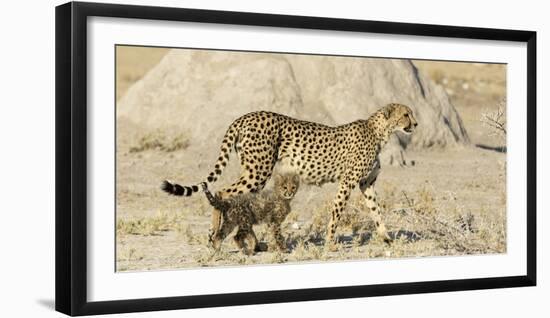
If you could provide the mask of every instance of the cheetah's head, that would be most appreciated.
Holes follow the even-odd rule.
[[[384,107],[383,111],[384,115],[390,124],[394,127],[393,131],[400,131],[406,134],[411,134],[417,126],[418,124],[411,109],[407,105],[395,104],[390,104]]]

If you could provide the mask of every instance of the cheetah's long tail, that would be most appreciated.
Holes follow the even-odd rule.
[[[229,155],[238,142],[238,129],[240,125],[240,120],[237,120],[231,124],[225,134],[221,146],[220,153],[213,170],[211,171],[206,179],[205,183],[214,183],[222,173],[224,169],[227,165],[229,160]],[[188,186],[183,186],[165,179],[160,186],[162,190],[170,194],[178,196],[190,196],[194,193],[199,191],[199,184]]]

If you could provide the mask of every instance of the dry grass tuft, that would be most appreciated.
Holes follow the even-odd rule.
[[[172,230],[181,233],[185,232],[186,226],[185,215],[182,213],[167,213],[163,211],[159,211],[156,216],[142,218],[131,220],[118,219],[116,227],[117,234],[122,235],[137,235],[150,236],[159,235],[163,232],[170,231]]]
[[[325,260],[328,259],[328,253],[323,245],[316,245],[311,241],[306,241],[302,239],[299,239],[292,253],[292,257],[297,261]]]
[[[168,230],[167,223],[164,216],[159,216],[151,218],[145,218],[134,220],[123,220],[119,219],[117,222],[117,234],[146,235],[144,236],[157,235],[161,232]]]
[[[420,190],[416,200],[411,200],[407,194],[403,192],[407,206],[400,210],[404,220],[424,240],[432,240],[447,254],[466,254],[497,253],[505,251],[505,218],[488,215],[481,215],[477,217],[469,211],[464,211],[463,207],[458,204],[454,196],[450,196],[451,202],[446,203],[448,204],[446,212],[441,205],[434,205],[433,197],[426,195],[425,190]],[[427,206],[429,213],[425,212]]]
[[[123,250],[121,253],[117,254],[117,259],[120,261],[139,261],[143,259],[144,255],[136,250],[135,248],[131,248],[127,250]],[[118,270],[124,270],[119,268]]]
[[[186,137],[181,134],[171,137],[165,136],[167,135],[159,131],[155,131],[147,134],[141,137],[138,141],[136,145],[130,147],[129,152],[132,153],[136,153],[149,150],[157,150],[165,152],[171,152],[185,149],[189,146],[190,142],[189,138]]]
[[[330,203],[326,203],[323,207],[314,211],[312,216],[311,223],[307,226],[305,231],[311,241],[320,241],[324,239],[326,233],[326,229],[330,218],[329,207],[330,209]]]

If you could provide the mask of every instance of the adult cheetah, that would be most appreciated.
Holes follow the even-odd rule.
[[[326,242],[334,247],[336,228],[342,212],[346,206],[351,191],[358,185],[365,198],[377,225],[377,232],[388,241],[389,239],[380,215],[380,209],[375,197],[374,184],[380,170],[379,153],[393,132],[400,131],[406,134],[411,134],[418,124],[409,106],[393,103],[383,107],[365,120],[360,120],[334,127],[296,119],[280,114],[264,111],[260,111],[249,113],[235,120],[229,127],[223,139],[220,154],[213,170],[206,179],[207,184],[215,182],[221,174],[229,159],[229,153],[234,149],[240,161],[242,175],[232,184],[222,189],[219,193],[223,199],[239,194],[258,191],[262,189],[271,176],[276,163],[282,161],[299,175],[304,182],[319,185],[329,182],[338,182],[338,191],[334,198],[327,233]],[[173,195],[188,196],[199,190],[198,185],[182,186],[165,180],[162,185],[163,190]],[[217,235],[222,221],[220,211],[214,210],[210,237]]]

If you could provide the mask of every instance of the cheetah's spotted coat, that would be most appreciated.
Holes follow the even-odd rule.
[[[220,154],[212,172],[208,176],[206,181],[213,184],[218,178],[229,161],[229,153],[234,149],[238,156],[241,167],[241,175],[234,183],[221,190],[220,195],[225,198],[238,194],[260,191],[271,176],[276,163],[283,160],[299,175],[304,182],[320,185],[327,182],[339,182],[338,191],[334,197],[326,242],[334,243],[337,224],[350,196],[350,193],[358,184],[367,201],[367,205],[373,213],[379,234],[388,239],[385,227],[381,220],[380,209],[375,199],[374,183],[379,172],[380,166],[378,155],[392,133],[398,130],[408,134],[412,133],[417,124],[411,109],[407,106],[399,104],[388,104],[365,120],[360,120],[334,127],[296,119],[272,112],[261,111],[249,113],[235,120],[229,127],[223,139]],[[188,196],[198,191],[198,186],[182,186],[165,181],[161,188],[171,194]],[[214,210],[212,218],[212,236],[220,230],[221,218],[220,211]]]

